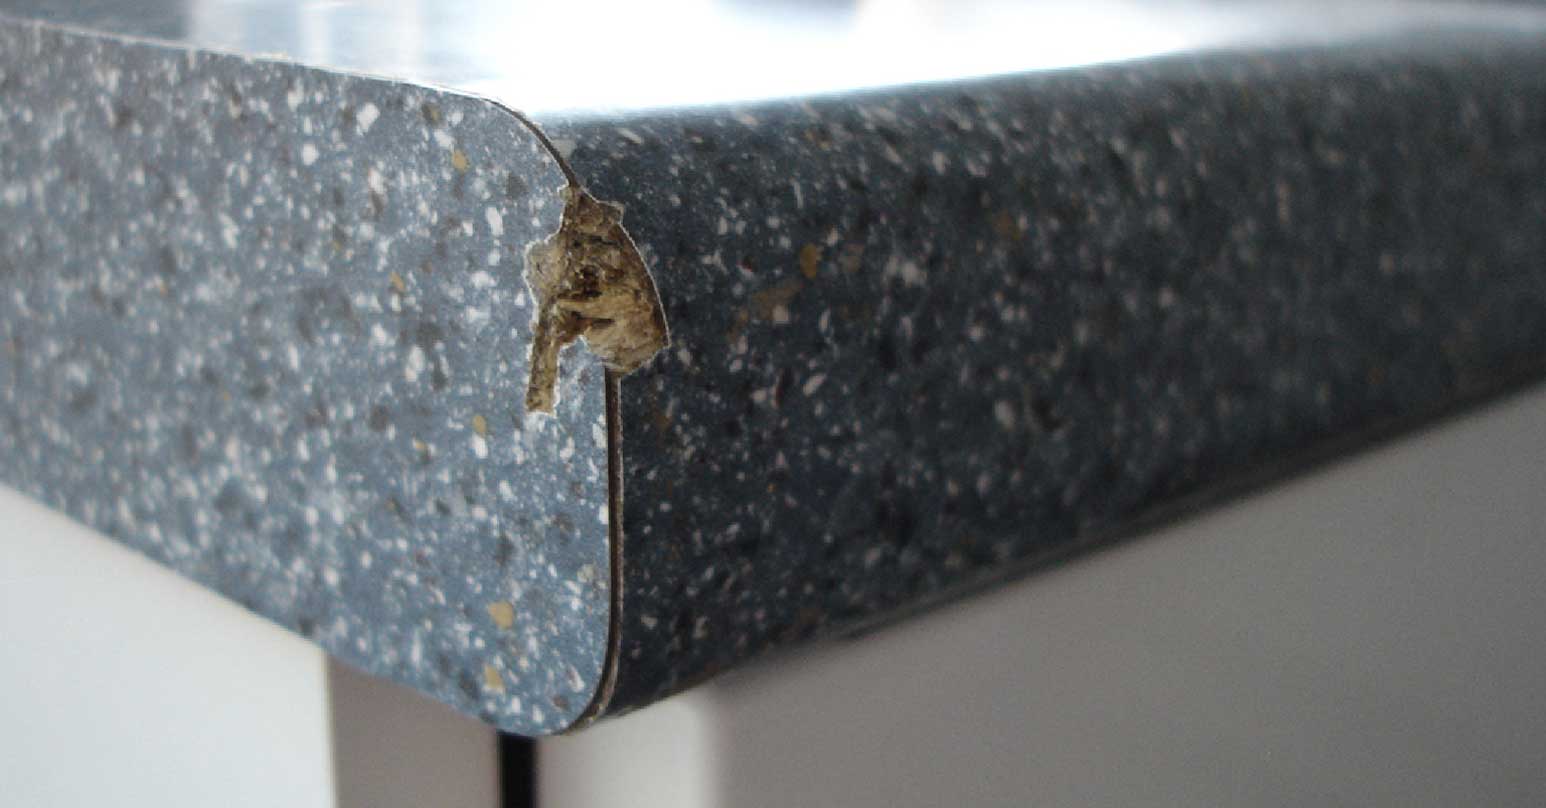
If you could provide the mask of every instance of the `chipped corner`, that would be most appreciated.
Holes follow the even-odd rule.
[[[613,203],[599,201],[572,182],[560,190],[564,203],[559,231],[526,248],[526,279],[536,304],[536,318],[530,353],[525,405],[526,412],[553,414],[558,398],[559,356],[561,349],[579,338],[613,373],[626,374],[642,366],[669,344],[668,330],[657,289],[634,242],[622,226],[623,208]]]

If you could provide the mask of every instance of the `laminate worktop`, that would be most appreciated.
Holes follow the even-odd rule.
[[[406,683],[509,732],[547,735],[646,704],[774,649],[860,629],[1008,577],[1529,381],[1546,369],[1546,108],[1546,12],[1528,7],[1412,3],[1356,6],[1331,23],[1313,5],[1049,6],[1031,12],[989,3],[922,5],[892,17],[864,4],[811,7],[776,25],[737,3],[705,4],[692,25],[618,7],[589,22],[541,7],[474,2],[446,10],[307,3],[49,4],[4,0],[0,27],[0,480],[304,635],[358,668]],[[552,413],[528,409],[534,342],[550,325],[564,334]],[[532,273],[539,253],[578,267],[560,307]],[[607,353],[608,339],[648,346],[640,364]],[[594,233],[568,229],[590,214],[606,225]]]

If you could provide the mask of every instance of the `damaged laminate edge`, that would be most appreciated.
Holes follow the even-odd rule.
[[[621,653],[623,598],[623,498],[622,435],[620,409],[620,374],[610,370],[605,370],[605,408],[608,426],[608,540],[610,572],[608,638],[601,678],[589,704],[563,733],[580,729],[596,721],[608,708],[617,683]]]
[[[607,369],[625,375],[641,366],[667,345],[668,338],[661,304],[653,282],[635,245],[621,225],[622,207],[598,200],[572,183],[560,191],[565,203],[559,231],[528,247],[526,254],[526,277],[537,306],[525,403],[527,413],[552,413],[556,405],[559,351],[581,337],[590,351],[602,359]]]
[[[600,355],[604,364],[604,402],[607,431],[609,602],[607,640],[601,674],[587,707],[561,734],[576,731],[596,721],[606,711],[616,687],[621,654],[623,598],[623,488],[622,435],[620,405],[621,377],[641,366],[669,344],[669,335],[658,291],[632,239],[621,226],[622,207],[598,201],[585,192],[575,172],[541,128],[523,114],[494,101],[524,125],[551,155],[567,180],[561,192],[566,200],[559,231],[527,247],[526,274],[537,309],[526,399],[527,412],[544,410],[532,407],[534,389],[549,413],[556,404],[556,357],[558,350],[577,336],[585,336],[588,347]],[[615,344],[602,335],[604,351],[617,346],[633,364],[615,363],[599,351],[592,333],[583,331],[563,341],[540,347],[538,339],[544,316],[551,317],[548,300],[541,297],[534,278],[533,252],[562,249],[562,240],[571,223],[571,207],[603,207],[608,227],[598,236],[604,248],[620,250],[628,265],[621,270],[632,275],[626,289],[635,304],[648,303],[649,311],[637,304],[630,309],[629,327],[643,329],[638,338],[625,335]],[[551,351],[555,372],[551,379],[539,379],[536,370],[539,349]],[[577,209],[575,220],[587,215]]]
[[[602,360],[608,370],[624,375],[645,364],[670,342],[658,291],[634,242],[622,225],[623,207],[591,196],[544,134],[530,120],[516,115],[550,152],[566,176],[567,185],[558,191],[564,202],[559,231],[527,246],[525,276],[536,307],[525,402],[526,412],[552,414],[557,404],[558,361],[560,349],[582,337],[588,349]]]

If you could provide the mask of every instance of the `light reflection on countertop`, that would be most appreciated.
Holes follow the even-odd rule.
[[[611,0],[565,3],[548,0],[279,0],[80,0],[63,4],[41,0],[0,0],[0,9],[119,31],[242,53],[281,57],[303,63],[438,84],[488,95],[532,114],[589,109],[616,111],[807,95],[1120,61],[1171,53],[1227,48],[1330,43],[1426,28],[1480,28],[1546,31],[1546,8],[1528,5],[1412,2],[1340,3],[1308,2],[1018,2],[1014,0],[684,0],[650,3]]]

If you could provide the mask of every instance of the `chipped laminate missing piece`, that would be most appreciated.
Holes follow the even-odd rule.
[[[564,346],[583,336],[589,349],[613,372],[623,375],[640,367],[668,344],[668,333],[658,293],[636,246],[621,224],[623,209],[615,204],[599,201],[572,183],[561,190],[565,204],[559,231],[528,248],[526,256],[527,280],[537,304],[525,404],[527,412],[553,413],[557,400],[558,354]]]

